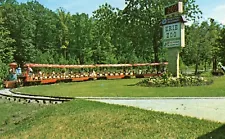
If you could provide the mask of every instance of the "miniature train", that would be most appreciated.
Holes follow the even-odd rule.
[[[4,87],[7,88],[13,88],[21,86],[37,85],[46,84],[52,84],[60,82],[72,82],[83,81],[103,79],[116,79],[133,78],[131,77],[138,78],[144,78],[154,76],[159,76],[161,75],[163,71],[159,72],[157,72],[153,70],[149,70],[149,68],[155,66],[160,66],[163,70],[168,63],[166,62],[162,62],[164,63],[154,63],[132,64],[107,64],[85,65],[66,65],[44,64],[33,64],[31,63],[22,65],[24,70],[23,70],[16,64],[18,63],[11,63],[9,64],[10,68],[10,73],[8,77],[3,83]],[[55,69],[61,69],[62,72],[58,72],[57,74],[53,69],[51,73],[46,73],[41,71],[42,68]],[[38,72],[32,69],[38,68],[39,70]],[[146,70],[140,70],[144,68],[142,67],[147,67]],[[75,68],[75,73],[74,71]]]

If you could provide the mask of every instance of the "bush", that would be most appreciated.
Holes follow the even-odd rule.
[[[201,76],[204,77],[213,77],[213,75],[211,71],[209,71],[201,73]]]
[[[136,84],[139,86],[154,87],[177,87],[192,86],[196,86],[209,85],[213,83],[213,80],[206,80],[206,79],[202,77],[190,76],[182,76],[181,74],[180,78],[173,77],[172,75],[168,74],[163,74],[162,76],[156,77],[151,77],[148,79],[146,79]]]
[[[217,76],[223,76],[224,74],[225,73],[221,70],[217,70],[219,71],[212,71],[212,75]]]
[[[9,67],[4,63],[0,60],[0,83],[2,86],[3,81],[8,75],[8,73]]]

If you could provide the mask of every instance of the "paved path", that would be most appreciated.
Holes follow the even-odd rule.
[[[159,111],[174,114],[179,114],[181,115],[195,117],[200,119],[204,119],[221,122],[225,123],[225,98],[223,97],[211,97],[213,98],[205,97],[200,98],[198,97],[187,97],[179,98],[175,97],[163,98],[155,98],[145,97],[139,98],[119,97],[121,98],[115,97],[103,97],[105,98],[99,97],[75,97],[77,98],[86,99],[94,101],[104,102],[105,103],[122,105],[135,107],[148,110]],[[5,90],[0,90],[0,93],[11,95],[17,95],[12,93],[8,90],[7,89]],[[46,98],[51,99],[48,97],[43,97],[41,98]],[[26,97],[30,97],[32,96],[28,96]],[[36,97],[38,96],[33,96]]]
[[[192,99],[187,99],[183,98],[179,99],[169,99],[163,98],[165,99],[159,99],[131,100],[112,100],[106,99],[96,100],[96,99],[93,101],[97,101],[112,104],[116,104],[137,107],[143,109],[157,111],[173,114],[178,114],[186,116],[195,117],[199,119],[203,119],[225,123],[225,98],[218,98],[220,99],[214,98],[205,98],[207,99],[202,98],[196,99],[198,98]]]

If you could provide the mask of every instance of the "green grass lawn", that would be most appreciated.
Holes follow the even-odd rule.
[[[33,114],[29,118],[18,123],[17,127],[5,133],[0,134],[0,138],[6,139],[19,138],[23,139],[28,138],[32,139],[37,138],[58,139],[65,138],[105,138],[109,139],[122,138],[151,138],[155,139],[168,138],[181,138],[188,139],[197,138],[201,139],[213,137],[214,138],[221,138],[225,136],[224,129],[225,129],[223,124],[192,118],[185,117],[177,115],[173,115],[150,111],[129,107],[105,104],[103,103],[87,101],[78,99],[67,103],[46,107]]]
[[[40,95],[57,96],[83,97],[89,97],[87,96],[98,97],[218,97],[225,96],[225,77],[217,77],[213,78],[214,82],[212,85],[207,86],[185,87],[172,87],[156,88],[152,88],[137,86],[132,86],[143,79],[137,79],[115,80],[104,80],[85,82],[64,83],[51,85],[39,86],[28,87],[16,89],[16,91],[22,92],[24,93]]]
[[[0,99],[0,134],[5,132],[14,128],[20,123],[27,119],[37,112],[41,107],[39,105],[31,104],[23,104],[13,103],[6,100]]]

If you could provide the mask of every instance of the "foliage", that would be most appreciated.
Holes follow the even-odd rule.
[[[177,87],[192,86],[196,86],[209,85],[213,83],[213,81],[211,80],[207,80],[202,77],[190,76],[182,76],[181,74],[179,78],[173,76],[169,74],[163,74],[162,76],[152,77],[151,77],[148,79],[146,79],[136,84],[140,86],[153,87]]]
[[[0,60],[0,84],[2,84],[2,81],[7,77],[9,69],[8,65],[7,65]]]
[[[220,62],[224,63],[222,64],[225,65],[225,26],[223,26],[223,28],[221,30],[219,35],[220,37],[218,40],[219,45],[220,49],[219,50],[218,55],[220,58]]]
[[[4,22],[2,18],[0,16],[0,59],[3,61],[1,62],[8,63],[13,61],[13,56],[14,52],[13,47],[9,46],[14,42],[14,39],[10,38],[10,33],[8,29],[4,27]]]
[[[208,21],[203,21],[200,25],[197,21],[191,25],[186,27],[187,31],[186,38],[186,47],[183,49],[182,54],[182,58],[186,64],[187,65],[189,66],[194,64],[195,66],[195,75],[197,75],[198,71],[200,65],[204,65],[205,72],[207,69],[207,65],[209,65],[213,62],[213,70],[214,72],[217,68],[217,61],[221,59],[223,59],[221,53],[221,44],[219,44],[221,26],[217,23],[213,21],[212,20],[212,19]]]
[[[1,4],[4,7],[3,16],[6,20],[7,24],[5,25],[11,33],[10,37],[16,41],[12,45],[15,51],[14,56],[14,60],[19,63],[30,62],[40,63],[44,60],[39,61],[39,52],[44,53],[48,51],[52,56],[57,53],[63,55],[68,62],[75,59],[76,63],[80,64],[95,63],[120,63],[143,62],[158,62],[162,59],[163,53],[160,42],[161,38],[159,23],[163,17],[162,13],[164,5],[169,3],[162,0],[156,3],[152,2],[152,3],[141,1],[126,1],[126,8],[122,10],[115,8],[108,4],[103,5],[93,12],[93,18],[85,14],[70,14],[60,7],[56,13],[46,8],[36,1],[32,1],[20,4],[7,1]],[[197,12],[196,8],[189,8],[186,13]],[[194,6],[194,2],[188,1],[188,6]],[[57,63],[58,59],[56,59],[54,63]],[[135,7],[140,4],[139,8]],[[186,14],[188,18],[190,14]],[[158,4],[158,7],[153,6]]]
[[[200,75],[203,77],[207,77],[208,78],[213,76],[212,72],[210,71],[206,71],[208,72],[204,72]]]
[[[2,84],[2,82],[5,78],[7,75],[9,70],[8,69],[8,65],[5,63],[8,63],[12,61],[13,59],[14,50],[13,49],[10,45],[14,42],[14,39],[10,38],[10,33],[8,29],[4,27],[5,23],[4,24],[4,19],[2,18],[2,14],[0,10],[0,84]]]

